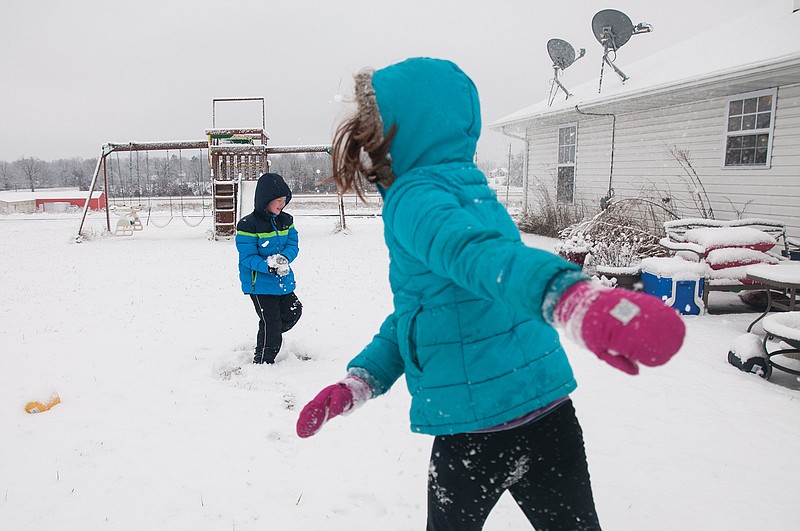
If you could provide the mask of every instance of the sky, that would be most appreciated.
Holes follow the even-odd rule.
[[[33,531],[72,530],[315,531],[410,531],[424,529],[428,462],[433,437],[413,433],[409,427],[410,396],[402,379],[387,393],[346,416],[333,419],[313,438],[299,440],[294,431],[299,410],[321,389],[345,376],[346,363],[368,343],[393,305],[387,275],[388,260],[381,217],[348,218],[348,232],[334,233],[335,216],[326,218],[298,199],[288,204],[300,236],[300,253],[293,263],[303,308],[301,321],[285,336],[285,346],[274,366],[250,364],[258,322],[250,300],[241,293],[233,241],[209,241],[210,216],[193,228],[165,209],[151,213],[164,228],[158,228],[143,215],[144,229],[129,236],[104,235],[105,213],[89,213],[83,244],[74,243],[81,214],[0,215],[0,246],[13,258],[0,261],[3,302],[0,314],[0,529]],[[734,293],[713,292],[711,314],[684,317],[688,332],[681,351],[663,367],[644,367],[635,378],[615,370],[567,339],[564,344],[579,385],[571,395],[582,426],[595,500],[604,529],[615,531],[732,530],[796,531],[800,513],[800,462],[796,451],[800,433],[800,381],[776,370],[769,381],[730,366],[725,358],[758,313],[744,306]],[[512,499],[505,494],[486,522],[485,531],[531,529]],[[30,416],[22,409],[29,400],[43,400],[55,390],[62,402],[48,411]],[[527,244],[551,250],[555,240],[523,234]]]
[[[678,0],[667,2],[565,0],[560,2],[449,0],[295,0],[291,2],[244,0],[142,0],[131,2],[41,0],[36,2],[6,2],[0,13],[0,162],[33,156],[47,161],[76,156],[94,158],[106,142],[203,140],[205,129],[212,126],[212,99],[228,97],[265,97],[266,127],[272,145],[328,144],[339,120],[347,112],[353,74],[366,65],[379,68],[415,55],[454,60],[474,81],[480,93],[484,127],[477,158],[502,162],[522,144],[488,129],[490,123],[548,97],[553,70],[545,45],[550,38],[561,38],[588,52],[561,75],[567,88],[599,76],[602,48],[592,34],[591,19],[598,10],[612,8],[625,12],[634,23],[651,23],[654,32],[635,36],[619,51],[616,63],[621,67],[713,25],[741,16],[754,6],[748,0]],[[261,126],[260,103],[218,103],[216,127]]]

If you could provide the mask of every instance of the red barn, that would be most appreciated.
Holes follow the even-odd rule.
[[[71,189],[42,189],[34,192],[26,191],[14,191],[0,192],[0,211],[11,212],[65,212],[73,206],[81,209],[85,206],[89,191],[82,191]],[[106,208],[106,197],[103,191],[93,193],[89,203],[89,208],[93,210],[101,210]]]

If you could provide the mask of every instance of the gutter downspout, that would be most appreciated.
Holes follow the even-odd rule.
[[[600,200],[600,206],[603,211],[609,206],[609,203],[614,194],[614,191],[612,186],[613,180],[613,166],[614,162],[615,140],[616,119],[616,115],[611,113],[599,113],[585,112],[579,109],[577,103],[575,106],[575,111],[582,115],[591,116],[607,117],[608,116],[612,117],[611,145],[610,162],[610,170],[607,195]]]
[[[528,186],[529,178],[528,174],[529,154],[529,141],[526,135],[522,137],[509,133],[503,128],[501,128],[500,133],[506,136],[522,141],[524,144],[523,171],[523,213],[522,211],[523,216],[527,216],[528,212]],[[510,172],[510,165],[509,167],[509,174]]]

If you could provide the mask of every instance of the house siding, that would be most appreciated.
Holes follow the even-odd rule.
[[[723,168],[727,98],[720,98],[644,111],[618,114],[616,120],[613,178],[612,183],[616,198],[641,196],[654,197],[669,196],[682,217],[696,217],[700,215],[689,195],[689,178],[669,149],[675,148],[688,152],[693,167],[705,188],[716,218],[758,217],[778,219],[786,224],[789,235],[800,238],[800,84],[779,87],[776,104],[770,168]],[[564,115],[560,122],[549,125],[536,124],[528,127],[529,151],[529,205],[535,212],[541,193],[534,188],[541,183],[555,195],[555,172],[557,157],[558,126],[571,122],[578,122],[575,176],[575,201],[584,205],[590,213],[596,212],[608,189],[611,158],[611,117],[588,116],[573,112]]]

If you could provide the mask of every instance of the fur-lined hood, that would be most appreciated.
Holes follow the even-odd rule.
[[[398,129],[390,148],[393,172],[399,178],[409,170],[420,167],[455,162],[473,162],[481,127],[480,109],[477,89],[471,79],[455,64],[446,60],[427,58],[412,58],[373,72],[372,81],[384,128],[384,134],[388,134],[390,127],[396,122]]]

